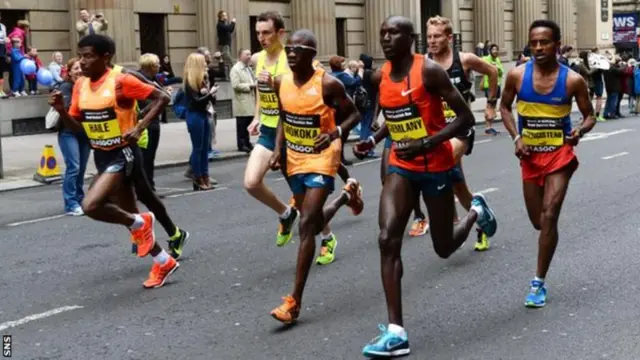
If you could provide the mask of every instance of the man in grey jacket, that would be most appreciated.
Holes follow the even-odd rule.
[[[253,119],[255,111],[255,97],[256,79],[252,69],[249,65],[252,55],[250,50],[246,49],[241,49],[238,54],[238,62],[231,68],[230,73],[231,84],[234,91],[234,96],[232,102],[234,115],[236,119],[237,144],[238,150],[249,153],[253,149],[247,128],[251,123]]]

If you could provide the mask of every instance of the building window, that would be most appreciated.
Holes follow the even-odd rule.
[[[336,18],[336,33],[337,55],[344,57],[346,56],[347,33],[346,28],[346,18]]]
[[[140,53],[143,54],[150,53],[155,54],[160,57],[164,56],[167,52],[166,47],[166,29],[165,24],[166,18],[166,14],[148,13],[138,13],[139,23]],[[175,46],[182,46],[185,44],[172,44]]]
[[[1,22],[6,26],[7,34],[8,36],[17,25],[17,21],[27,19],[27,11],[19,10],[0,10]],[[28,34],[24,46],[27,47],[29,43]]]

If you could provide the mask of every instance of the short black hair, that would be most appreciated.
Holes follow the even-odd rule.
[[[273,23],[276,31],[283,29],[285,29],[285,24],[284,19],[281,13],[276,11],[267,11],[260,14],[259,15],[257,19],[257,22],[268,22],[270,19]]]
[[[385,19],[385,22],[389,24],[393,24],[397,25],[400,30],[407,34],[412,36],[415,35],[415,30],[413,22],[409,18],[405,16],[395,15],[391,15]]]
[[[499,50],[499,46],[497,44],[493,43],[491,44],[490,44],[489,48],[490,52],[494,47],[498,50]]]
[[[305,45],[310,46],[316,49],[317,49],[317,39],[315,35],[311,30],[307,29],[301,29],[296,31],[289,37],[291,38],[295,37],[299,37]]]
[[[102,57],[108,53],[113,56],[115,52],[115,43],[112,39],[107,36],[98,34],[91,34],[82,38],[78,43],[78,48],[88,47],[92,47],[95,53]]]
[[[529,32],[531,32],[534,28],[543,27],[551,29],[552,33],[552,37],[553,41],[558,42],[561,40],[561,33],[559,25],[555,22],[551,20],[543,19],[539,19],[541,20],[535,20],[531,25],[529,28]]]

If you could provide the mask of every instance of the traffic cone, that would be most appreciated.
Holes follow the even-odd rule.
[[[61,172],[57,162],[53,145],[45,145],[40,160],[38,170],[34,176],[34,180],[38,182],[46,184],[50,184],[54,182],[62,179]]]

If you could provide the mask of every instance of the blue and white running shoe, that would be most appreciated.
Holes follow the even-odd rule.
[[[537,280],[531,280],[531,286],[530,291],[526,298],[525,302],[525,306],[531,308],[540,308],[546,306],[546,300],[547,290],[545,286],[544,282]]]
[[[381,333],[363,348],[363,355],[370,358],[381,357],[390,357],[406,355],[410,353],[408,338],[406,336],[402,337],[390,331],[383,325],[377,325]]]
[[[472,207],[477,206],[483,209],[481,217],[480,215],[476,221],[478,225],[488,237],[492,237],[496,233],[497,229],[497,221],[495,215],[493,211],[488,205],[486,200],[482,194],[475,194],[472,199]]]

